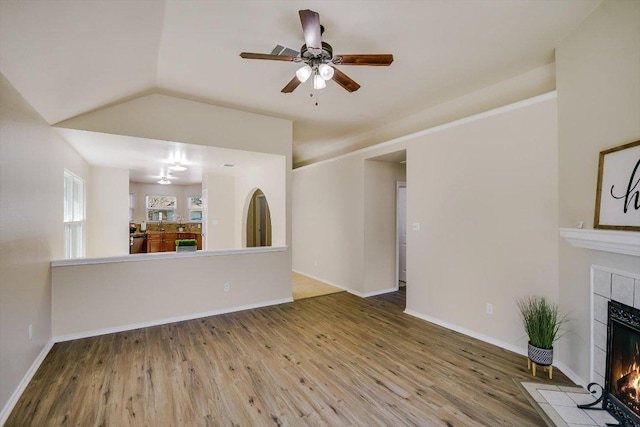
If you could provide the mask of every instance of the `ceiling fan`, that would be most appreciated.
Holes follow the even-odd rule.
[[[333,48],[327,43],[320,40],[325,27],[320,26],[319,13],[309,10],[300,10],[299,14],[303,30],[305,42],[299,53],[288,49],[284,49],[284,54],[273,52],[269,54],[242,52],[240,56],[246,59],[254,59],[287,61],[305,64],[296,71],[296,76],[280,91],[284,93],[291,93],[302,83],[313,77],[314,89],[321,89],[325,87],[327,80],[333,80],[349,92],[354,92],[360,88],[359,84],[338,69],[333,65],[389,66],[393,61],[393,54],[365,54],[333,55]]]

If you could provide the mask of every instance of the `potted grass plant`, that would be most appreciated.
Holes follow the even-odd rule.
[[[553,362],[553,345],[561,336],[561,328],[567,320],[565,315],[560,314],[557,304],[548,302],[544,297],[536,296],[530,296],[518,300],[517,303],[519,309],[522,322],[528,336],[528,348],[529,368],[533,362],[533,374],[535,377],[535,369],[536,365],[545,366],[551,366]],[[550,367],[550,379],[552,376],[552,372]]]
[[[176,241],[176,252],[195,252],[197,249],[197,243],[196,239],[179,239],[177,240]]]

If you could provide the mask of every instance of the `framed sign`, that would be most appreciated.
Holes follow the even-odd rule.
[[[640,140],[600,152],[599,160],[597,190],[595,211],[594,228],[601,229],[629,230],[640,231]]]

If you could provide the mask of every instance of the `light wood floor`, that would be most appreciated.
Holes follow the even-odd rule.
[[[296,300],[330,294],[340,292],[344,292],[344,290],[295,272],[292,272],[292,289],[293,299]]]
[[[56,344],[36,374],[7,421],[7,426],[353,426],[540,426],[545,425],[513,379],[533,380],[526,368],[526,358],[403,314],[405,294],[402,290],[391,294],[362,299],[345,292],[258,309]],[[555,383],[572,384],[557,370],[553,378]],[[540,373],[538,381],[548,382]]]

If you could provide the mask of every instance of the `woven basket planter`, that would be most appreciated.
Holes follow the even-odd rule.
[[[533,346],[529,341],[528,346],[528,357],[531,361],[537,365],[544,366],[548,366],[552,365],[553,359],[553,348],[547,349],[540,348]]]

